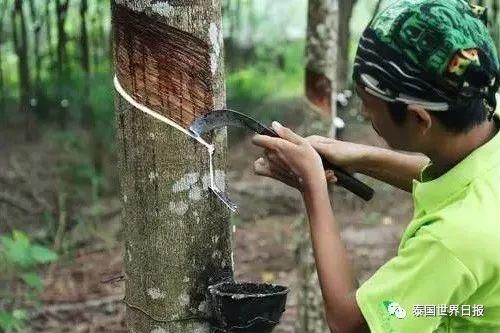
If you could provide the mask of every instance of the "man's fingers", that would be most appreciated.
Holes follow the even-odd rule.
[[[256,134],[252,139],[252,143],[258,146],[266,149],[273,150],[279,149],[284,143],[285,142],[283,139],[262,135]]]
[[[284,183],[289,186],[297,188],[297,184],[291,178],[272,168],[268,161],[263,158],[260,158],[254,162],[254,172],[258,175],[267,177],[275,179]]]
[[[285,162],[280,158],[279,154],[275,152],[270,150],[266,150],[265,153],[267,160],[272,164],[278,167],[284,171],[289,171],[289,169]]]
[[[278,121],[273,121],[272,126],[275,131],[280,137],[289,141],[296,144],[300,144],[302,143],[304,139],[299,135],[294,132],[290,129],[281,125]]]

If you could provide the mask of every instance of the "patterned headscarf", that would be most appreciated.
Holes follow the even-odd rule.
[[[354,64],[353,75],[354,81],[369,93],[389,102],[401,102],[407,104],[418,104],[431,111],[445,111],[455,106],[470,102],[471,98],[481,98],[490,112],[496,108],[495,94],[500,84],[499,59],[492,39],[486,27],[486,8],[472,5],[463,0],[401,0],[393,3],[376,16],[366,29],[361,37]]]

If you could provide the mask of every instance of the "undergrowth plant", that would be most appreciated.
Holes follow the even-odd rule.
[[[58,257],[56,253],[50,249],[41,245],[33,243],[27,235],[20,231],[13,231],[11,235],[4,235],[0,236],[0,270],[5,281],[1,281],[0,285],[7,287],[0,289],[0,332],[23,332],[24,323],[28,318],[28,310],[22,307],[16,308],[21,304],[28,302],[36,304],[37,295],[43,290],[43,277],[36,271],[41,265],[50,263],[55,261]],[[24,286],[23,291],[22,300],[19,296],[12,294],[8,287],[14,284],[17,281],[21,281]]]

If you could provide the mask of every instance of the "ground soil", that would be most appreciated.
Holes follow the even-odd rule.
[[[27,332],[124,332],[124,307],[121,301],[123,297],[121,234],[120,223],[120,204],[116,190],[110,189],[98,203],[89,204],[87,218],[99,207],[99,215],[106,218],[95,224],[90,217],[90,228],[77,222],[69,222],[71,229],[66,235],[68,246],[62,259],[44,270],[45,286],[40,298],[41,304],[35,307]],[[231,144],[230,155],[229,187],[231,196],[240,206],[240,213],[232,218],[236,228],[234,239],[236,278],[240,280],[275,282],[287,285],[291,288],[286,311],[276,332],[295,332],[294,327],[297,317],[297,287],[295,250],[290,240],[296,237],[307,237],[307,235],[294,235],[293,226],[304,215],[300,196],[291,189],[272,180],[260,178],[253,175],[251,162],[261,153],[253,148],[248,137],[235,144]],[[43,166],[68,163],[58,151],[60,146],[47,144],[46,140],[27,143],[14,134],[16,130],[4,128],[0,133],[0,233],[15,229],[27,230],[33,235],[43,239],[46,221],[39,216],[44,209],[60,212],[61,208],[51,206],[51,202],[57,202],[58,192],[51,189],[55,182],[51,180],[62,171]],[[342,189],[334,188],[333,195],[334,209],[342,231],[342,237],[352,257],[358,279],[363,282],[386,261],[394,256],[400,236],[411,216],[411,202],[409,194],[367,178],[363,178],[377,190],[374,199],[366,204]],[[345,136],[347,140],[376,145],[382,144],[369,124],[354,119],[349,120]],[[56,177],[62,182],[65,177]]]

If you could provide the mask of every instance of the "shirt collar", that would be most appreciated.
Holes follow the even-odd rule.
[[[498,167],[500,163],[500,130],[493,138],[475,150],[464,159],[443,175],[432,180],[425,181],[426,175],[429,165],[422,170],[420,180],[413,180],[413,193],[415,212],[423,210],[429,213],[454,194],[463,189],[475,179],[490,171],[494,167]]]

